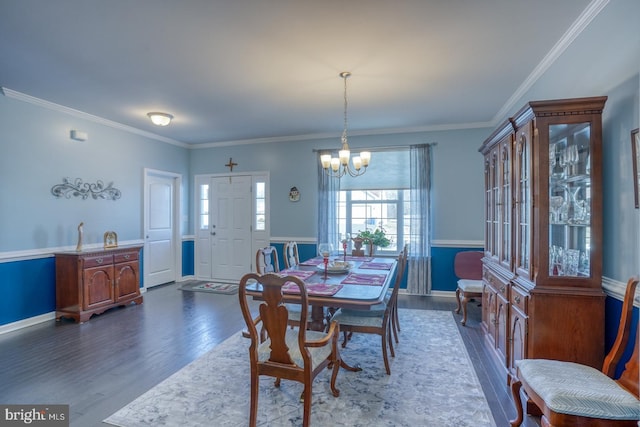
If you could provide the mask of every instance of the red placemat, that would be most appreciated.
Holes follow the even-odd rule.
[[[282,270],[278,273],[282,276],[286,276],[288,275],[297,277],[303,280],[304,281],[315,274],[315,272],[313,271],[296,270],[290,269],[284,269],[286,270]]]
[[[393,264],[394,263],[378,262],[366,262],[361,264],[358,268],[363,269],[388,270],[390,270]]]
[[[312,258],[307,260],[300,263],[300,265],[307,266],[315,266],[320,264],[323,263],[323,258],[321,258],[315,257],[317,258]]]
[[[322,283],[318,283],[316,284],[307,284],[306,287],[308,295],[319,296],[331,296],[338,292],[344,285],[330,285]],[[296,294],[300,294],[300,289],[295,283],[289,282],[282,287],[282,291],[285,293]]]
[[[378,286],[383,285],[386,279],[387,274],[372,274],[354,273],[352,272],[340,283],[344,284],[348,284],[369,285]]]

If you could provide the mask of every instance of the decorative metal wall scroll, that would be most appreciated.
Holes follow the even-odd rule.
[[[62,184],[56,184],[51,188],[51,192],[56,198],[64,197],[68,199],[72,197],[81,197],[82,199],[86,199],[90,196],[94,199],[116,200],[121,197],[121,191],[113,186],[112,181],[105,186],[103,181],[99,180],[94,183],[84,183],[79,177],[72,181],[68,178],[63,178]]]

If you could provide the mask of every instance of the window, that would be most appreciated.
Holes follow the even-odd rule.
[[[199,226],[200,230],[209,230],[209,184],[203,184],[199,186],[199,218],[200,216]]]
[[[368,230],[373,231],[377,228],[381,228],[392,243],[387,247],[375,249],[377,253],[396,253],[408,242],[409,230],[409,189],[388,189],[386,190],[343,190],[339,192],[338,213],[339,233],[343,236],[348,233],[353,237],[361,231]]]
[[[377,228],[382,228],[392,243],[387,247],[375,249],[378,254],[397,254],[409,240],[410,191],[409,186],[409,150],[403,149],[373,153],[371,165],[364,175],[356,178],[346,177],[341,178],[337,207],[338,231],[341,237],[349,234],[353,237],[363,230],[373,231]]]
[[[255,215],[255,231],[264,231],[266,228],[266,202],[265,182],[259,182],[261,181],[255,183],[256,187],[255,196],[255,202],[256,206]]]

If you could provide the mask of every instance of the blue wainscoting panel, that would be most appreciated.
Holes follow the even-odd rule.
[[[182,243],[182,276],[193,276],[195,271],[195,249],[194,240],[184,240]]]
[[[605,351],[608,352],[613,345],[617,334],[622,307],[622,301],[607,295],[605,303]],[[635,342],[635,332],[638,327],[639,311],[638,307],[633,307],[633,319],[631,327],[632,335],[629,340],[626,350],[622,357],[617,369],[615,376],[617,378],[621,373],[624,368],[624,364],[628,361],[631,356]]]
[[[55,259],[51,257],[30,260],[0,263],[0,326],[54,311],[55,307]]]
[[[432,276],[432,290],[437,291],[448,291],[455,292],[457,285],[457,278],[454,272],[454,259],[457,253],[463,251],[478,251],[483,249],[482,248],[472,247],[462,248],[464,247],[432,247],[431,250],[432,258],[431,262]]]

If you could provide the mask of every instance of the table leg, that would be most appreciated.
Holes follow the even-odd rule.
[[[324,308],[323,306],[312,305],[311,322],[309,325],[309,329],[317,331],[326,331],[325,319]]]

